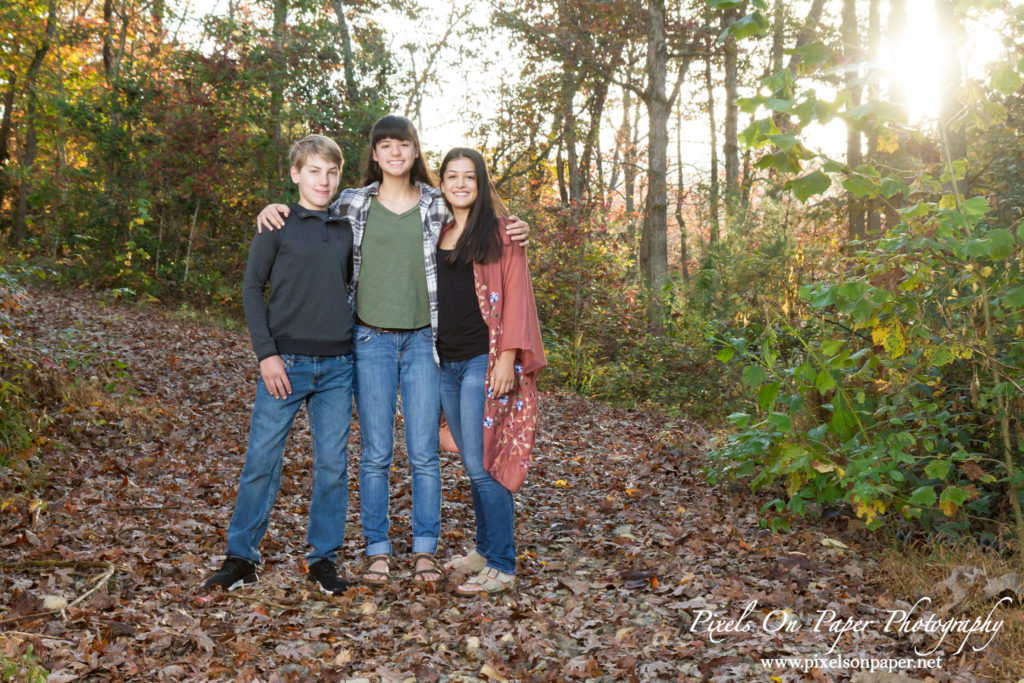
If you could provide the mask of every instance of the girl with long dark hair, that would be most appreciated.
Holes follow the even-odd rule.
[[[443,229],[437,250],[438,278],[438,349],[441,359],[441,403],[470,480],[476,521],[476,547],[469,554],[455,558],[447,565],[454,575],[475,574],[455,588],[458,594],[498,593],[514,586],[517,555],[513,538],[515,493],[524,481],[534,440],[537,415],[536,377],[545,362],[525,251],[512,245],[502,229],[507,222],[505,207],[491,185],[483,157],[475,149],[455,148],[448,153],[441,164],[441,191],[454,219]]]

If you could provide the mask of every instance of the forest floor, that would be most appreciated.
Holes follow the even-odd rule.
[[[710,435],[700,424],[593,404],[571,394],[544,393],[541,432],[528,481],[517,497],[518,591],[489,598],[461,598],[447,584],[430,591],[409,584],[409,474],[400,437],[392,481],[392,524],[399,576],[386,590],[357,587],[336,598],[311,590],[304,574],[306,504],[310,485],[308,426],[300,417],[287,451],[282,487],[262,549],[265,563],[258,586],[206,596],[200,584],[219,565],[245,447],[256,370],[246,334],[190,322],[154,306],[126,307],[85,293],[33,290],[22,299],[11,338],[38,350],[30,362],[37,389],[50,405],[34,449],[0,474],[0,666],[26,666],[35,655],[51,680],[479,680],[847,680],[860,669],[797,663],[765,668],[762,658],[907,659],[936,648],[940,633],[897,633],[899,623],[885,623],[920,596],[894,594],[866,537],[837,521],[801,524],[790,534],[776,536],[758,527],[760,499],[740,485],[709,486],[701,470]],[[455,454],[442,454],[444,497],[441,554],[446,557],[469,548],[474,516],[467,481]],[[976,653],[990,634],[974,634],[963,652],[953,655],[965,637],[951,633],[925,660],[940,656],[941,664],[905,670],[913,679],[974,680],[1001,655],[998,641]],[[341,570],[353,578],[362,565],[358,512],[359,426],[354,422],[349,468],[352,490]],[[936,586],[935,605],[955,599]],[[920,607],[904,624],[911,626],[928,611]]]

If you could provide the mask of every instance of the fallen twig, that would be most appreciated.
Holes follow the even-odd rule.
[[[91,589],[61,609],[41,612],[0,620],[0,625],[9,623],[13,623],[51,616],[59,614],[67,621],[66,610],[77,605],[98,591],[111,577],[115,572],[117,568],[113,563],[102,562],[52,560],[39,560],[0,565],[5,569],[17,570],[31,568],[46,567],[104,568],[106,571],[98,577],[93,579],[96,583]]]

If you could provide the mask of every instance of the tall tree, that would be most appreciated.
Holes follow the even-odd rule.
[[[276,196],[278,188],[283,180],[284,169],[283,162],[282,117],[284,102],[285,71],[283,56],[283,43],[287,27],[288,9],[288,0],[273,0],[273,15],[271,57],[272,61],[271,70],[272,75],[270,83],[271,98],[269,111],[272,149],[275,161],[275,171],[268,179],[267,196]]]
[[[57,0],[49,0],[46,24],[42,40],[36,49],[26,76],[27,105],[25,119],[24,147],[19,160],[22,177],[18,192],[15,216],[10,239],[11,245],[18,246],[23,241],[27,233],[28,198],[35,179],[36,171],[34,167],[37,154],[38,138],[36,117],[38,108],[38,79],[41,67],[54,39],[57,22]]]
[[[855,107],[860,104],[862,87],[858,84],[862,59],[862,52],[857,21],[856,4],[855,0],[843,0],[842,8],[841,27],[844,54],[843,58],[846,86],[850,94],[851,106]],[[865,220],[863,202],[851,192],[847,192],[848,233],[849,239],[863,239],[865,235]],[[853,170],[863,164],[861,132],[853,122],[847,122],[847,164]]]
[[[353,105],[358,99],[358,89],[355,74],[353,48],[348,23],[345,15],[343,0],[332,0],[332,4],[336,18],[344,63],[344,80],[348,103]]]
[[[708,243],[710,248],[718,243],[720,236],[719,203],[720,188],[719,179],[719,167],[717,137],[717,129],[715,113],[715,104],[714,85],[712,77],[712,57],[710,52],[706,57],[704,81],[707,98],[707,107],[709,130],[710,158],[708,206],[709,216],[709,232]]]
[[[661,293],[668,276],[667,251],[667,169],[668,121],[671,107],[666,87],[668,59],[664,0],[648,0],[648,37],[647,66],[648,86],[645,97],[649,112],[648,188],[647,205],[641,241],[640,262],[645,281],[650,293],[647,317],[652,330],[660,334],[664,331],[664,314]]]
[[[868,46],[869,54],[868,63],[873,65],[879,63],[880,55],[881,23],[879,4],[879,0],[869,0],[869,13],[868,30],[869,42]],[[876,235],[881,231],[881,215],[877,208],[869,205],[867,209],[867,234]],[[878,148],[879,137],[877,131],[872,131],[868,137],[868,157],[871,163],[876,163],[879,155]],[[881,96],[877,69],[873,69],[873,77],[869,79],[869,99],[878,100]]]
[[[725,111],[723,137],[723,151],[725,171],[726,210],[731,220],[735,218],[739,192],[738,106],[739,56],[736,37],[728,29],[739,19],[739,6],[725,10],[722,16],[722,28],[726,36],[722,51],[723,55],[725,100],[724,105]]]

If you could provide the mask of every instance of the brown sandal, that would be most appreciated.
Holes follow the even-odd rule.
[[[378,554],[368,558],[367,568],[363,572],[360,579],[363,584],[379,587],[389,585],[391,581],[391,571],[390,564],[391,556],[386,554]],[[384,561],[387,569],[384,571],[370,569],[370,567],[379,561]]]
[[[414,585],[435,585],[444,580],[444,573],[433,554],[427,553],[414,553],[414,569],[411,580]],[[425,568],[416,570],[415,567],[418,562],[424,559],[430,563],[430,566]],[[439,577],[436,579],[427,579],[423,576],[431,574],[435,574]]]

